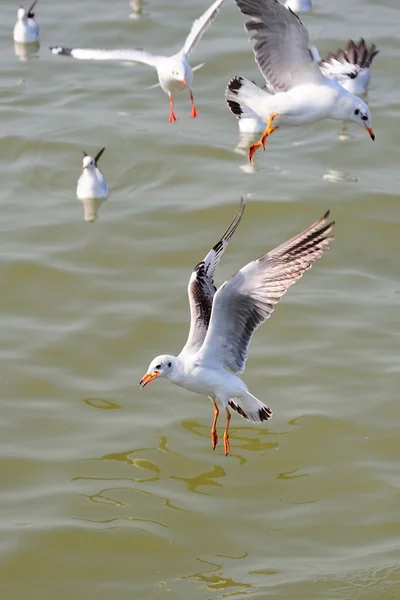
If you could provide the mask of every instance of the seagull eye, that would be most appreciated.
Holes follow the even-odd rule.
[[[157,364],[155,368],[159,370],[160,368],[161,370],[161,364],[158,364],[158,366]]]
[[[364,115],[361,117],[363,121],[367,121],[368,119],[367,115]]]
[[[170,362],[168,362],[168,367],[171,367],[172,365],[172,363]]]
[[[359,109],[356,109],[354,113],[355,115],[359,115],[360,111]]]

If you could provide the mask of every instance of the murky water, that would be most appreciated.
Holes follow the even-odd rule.
[[[147,90],[157,79],[147,67],[79,62],[52,56],[46,46],[143,47],[159,52],[176,49],[207,4],[200,0],[187,3],[156,0],[145,3],[140,18],[133,20],[128,2],[41,3],[36,8],[42,32],[41,51],[24,62],[16,58],[10,37],[17,7],[2,1],[0,200],[2,209],[0,245],[2,293],[0,298],[1,342],[0,521],[2,597],[9,600],[172,598],[181,599],[247,598],[397,600],[400,588],[399,463],[398,411],[400,278],[399,273],[399,92],[395,76],[400,56],[397,0],[315,1],[314,13],[302,17],[322,55],[361,35],[379,46],[369,96],[376,138],[374,145],[360,128],[349,126],[347,141],[339,140],[340,124],[331,121],[275,133],[258,157],[255,173],[243,172],[246,156],[234,151],[239,141],[237,126],[223,99],[224,86],[233,74],[259,78],[239,11],[230,0],[196,51],[193,63],[207,61],[195,77],[194,93],[200,117],[191,121],[188,94],[176,95],[177,124],[168,124],[168,100],[160,89]],[[216,242],[234,214],[242,193],[249,200],[245,216],[224,258],[217,280],[221,282],[246,263],[305,227],[330,208],[338,226],[332,250],[286,295],[270,321],[256,333],[244,377],[253,393],[274,408],[274,419],[258,428],[233,415],[230,456],[226,459],[220,446],[213,453],[208,436],[213,413],[209,401],[160,381],[139,392],[137,383],[155,354],[180,352],[189,328],[186,286],[192,268]],[[93,154],[106,145],[101,164],[111,191],[94,224],[84,223],[84,206],[74,198],[83,150]]]

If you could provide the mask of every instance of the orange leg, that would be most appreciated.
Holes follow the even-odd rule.
[[[250,162],[252,159],[254,154],[258,148],[262,146],[263,150],[265,150],[265,146],[267,137],[277,129],[280,127],[278,126],[270,127],[273,121],[280,113],[273,113],[268,119],[265,129],[259,141],[251,145],[249,149],[249,155],[248,155]]]
[[[213,400],[212,400],[214,408],[214,417],[211,432],[212,445],[213,451],[217,445],[218,441],[218,436],[216,427],[219,414],[219,409],[215,401]]]
[[[175,114],[174,113],[174,102],[172,96],[173,95],[169,95],[170,106],[169,123],[177,121],[177,118]]]
[[[225,408],[226,412],[226,422],[225,429],[223,437],[224,441],[224,445],[225,455],[227,456],[230,452],[229,431],[229,426],[231,418],[231,416],[230,412],[228,408]]]
[[[198,117],[198,112],[195,106],[194,101],[193,95],[191,90],[189,90],[190,94],[190,98],[192,106],[191,114],[191,118],[195,118]]]

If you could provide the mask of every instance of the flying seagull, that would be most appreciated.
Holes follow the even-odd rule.
[[[211,431],[212,447],[216,447],[218,440],[216,425],[219,413],[218,401],[225,410],[226,420],[224,435],[224,448],[226,456],[230,453],[229,428],[231,418],[230,407],[250,422],[258,424],[271,418],[272,410],[250,393],[245,383],[236,375],[244,371],[249,344],[256,329],[270,316],[280,299],[308,268],[329,249],[334,222],[328,222],[329,212],[298,235],[245,266],[216,290],[213,277],[220,260],[243,215],[245,206],[242,198],[240,206],[231,224],[218,242],[195,268],[190,278],[188,288],[191,322],[187,341],[179,356],[161,355],[152,360],[146,373],[138,384],[142,388],[156,378],[165,377],[176,385],[198,394],[210,397],[214,408],[214,417]]]

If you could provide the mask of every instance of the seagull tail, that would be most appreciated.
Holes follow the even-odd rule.
[[[250,105],[257,96],[265,97],[265,92],[255,84],[248,80],[242,77],[234,77],[228,84],[225,93],[225,97],[230,110],[238,119],[249,118],[256,118],[255,113],[251,110]]]
[[[241,396],[230,399],[228,403],[230,407],[243,417],[253,423],[258,424],[271,418],[273,413],[271,409],[247,391]]]

